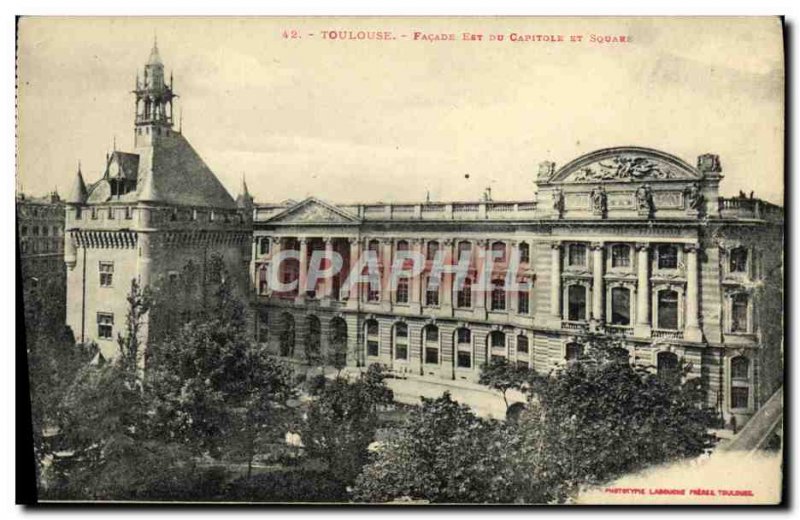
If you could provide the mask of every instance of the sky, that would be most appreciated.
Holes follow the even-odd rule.
[[[775,18],[228,18],[163,18],[22,18],[18,34],[18,157],[17,188],[34,195],[57,189],[63,196],[69,192],[79,160],[87,183],[100,177],[108,150],[133,150],[133,81],[147,59],[155,36],[168,75],[172,70],[184,134],[234,197],[239,192],[243,175],[257,202],[275,202],[312,196],[339,203],[386,201],[456,200],[476,200],[490,186],[495,200],[533,200],[538,163],[547,159],[562,165],[581,155],[605,147],[635,145],[667,151],[694,165],[699,154],[718,153],[723,167],[722,195],[731,196],[743,191],[775,203],[783,204],[783,45],[779,21]],[[390,32],[397,39],[341,41],[321,38],[326,30]],[[510,33],[561,36],[565,41],[510,41]],[[414,40],[414,33],[455,35],[455,41]],[[626,36],[627,43],[595,43],[590,35]],[[464,32],[482,35],[482,41],[461,39]],[[570,35],[582,35],[582,42],[570,42]],[[503,41],[490,41],[490,35],[503,35]]]

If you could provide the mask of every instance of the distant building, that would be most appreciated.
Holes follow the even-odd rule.
[[[782,271],[783,211],[780,207],[749,197],[723,199],[718,194],[722,168],[716,155],[700,155],[695,167],[666,152],[636,147],[619,147],[588,153],[558,169],[550,161],[539,165],[536,196],[510,201],[456,201],[333,205],[313,197],[297,203],[256,205],[252,274],[257,295],[259,340],[270,345],[275,354],[300,361],[325,358],[330,350],[343,349],[351,367],[380,363],[399,376],[476,381],[482,365],[493,358],[504,358],[543,373],[580,357],[588,333],[618,337],[631,361],[664,374],[684,369],[705,381],[708,401],[727,419],[736,416],[740,426],[771,394],[782,378]],[[307,269],[319,251],[343,257],[343,272],[302,292],[273,290],[271,283],[307,282]],[[377,255],[382,283],[377,289],[364,282],[342,291],[348,270],[369,250]],[[409,250],[424,257],[422,274],[400,282],[390,291],[389,276],[398,254]],[[470,273],[459,289],[452,274],[444,274],[439,284],[431,283],[437,253],[451,266],[466,257]],[[491,253],[499,259],[491,270],[491,282],[482,289],[475,283]],[[278,253],[289,249],[297,256],[274,265]]]
[[[135,91],[134,152],[115,151],[106,157],[105,167],[95,182],[87,185],[79,169],[72,190],[66,201],[66,228],[63,257],[67,267],[67,322],[79,342],[97,342],[105,358],[117,355],[116,333],[123,332],[128,308],[127,298],[134,278],[144,286],[179,277],[189,260],[199,266],[204,280],[214,278],[214,273],[207,273],[207,261],[213,254],[221,257],[225,270],[234,274],[243,273],[240,292],[247,291],[246,267],[250,261],[251,225],[252,208],[239,206],[173,123],[173,98],[172,79],[167,83],[158,49],[155,45],[145,66],[142,80],[136,78]],[[245,204],[250,195],[244,193],[239,202]],[[154,331],[146,329],[144,343]]]
[[[21,268],[23,279],[27,283],[35,283],[40,280],[57,278],[63,282],[65,278],[65,268],[63,262],[63,244],[65,205],[56,191],[45,197],[32,197],[21,193],[16,196],[17,220],[17,227]]]

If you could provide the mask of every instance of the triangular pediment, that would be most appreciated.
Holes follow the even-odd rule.
[[[583,156],[570,162],[555,173],[549,182],[564,183],[632,182],[646,181],[697,180],[703,178],[699,171],[675,156],[653,149],[633,147],[622,147],[601,150]]]
[[[283,224],[302,224],[304,225],[315,224],[325,225],[330,224],[357,224],[360,220],[350,213],[338,208],[318,199],[311,197],[290,207],[268,219],[268,223]]]

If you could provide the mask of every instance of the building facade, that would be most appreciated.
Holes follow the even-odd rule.
[[[67,270],[67,322],[78,342],[96,342],[105,358],[117,356],[117,335],[124,332],[132,280],[137,280],[141,286],[156,286],[179,278],[188,262],[193,262],[203,280],[213,280],[215,274],[207,272],[212,258],[220,259],[215,264],[233,276],[235,286],[243,296],[250,292],[246,271],[250,258],[252,200],[246,192],[235,201],[204,162],[179,129],[174,129],[172,107],[175,96],[171,77],[168,84],[158,49],[154,45],[141,77],[137,77],[133,93],[135,97],[134,152],[115,151],[106,156],[105,167],[96,182],[86,185],[79,167],[66,207],[63,257]],[[142,339],[145,344],[156,332],[145,325]]]
[[[618,339],[634,363],[660,371],[688,370],[688,377],[703,377],[709,402],[727,419],[735,416],[740,425],[769,397],[782,378],[782,263],[783,209],[748,196],[720,198],[721,165],[717,155],[700,155],[695,166],[659,150],[621,146],[584,155],[558,169],[552,161],[539,164],[536,198],[514,201],[443,202],[333,205],[315,198],[256,206],[251,270],[257,307],[256,336],[277,355],[305,363],[325,361],[333,352],[342,351],[351,367],[380,363],[399,376],[476,381],[482,364],[498,356],[545,373],[580,356],[588,334],[604,334]],[[348,275],[370,271],[365,255],[373,255],[380,283],[348,283]],[[419,276],[397,276],[409,253],[422,260]],[[342,260],[336,275],[317,277],[312,271],[332,268],[334,256]]]
[[[65,205],[56,191],[44,197],[33,197],[20,193],[16,198],[18,239],[20,260],[23,279],[27,281],[49,278],[57,278],[63,280],[65,276],[65,269],[63,261],[63,245]]]

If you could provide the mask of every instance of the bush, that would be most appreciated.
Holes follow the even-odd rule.
[[[262,473],[249,478],[241,478],[234,481],[229,484],[225,493],[225,500],[263,502],[345,502],[349,499],[345,486],[338,481],[330,478],[323,472],[283,470],[278,470],[267,473]]]

